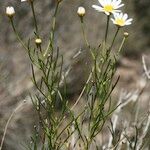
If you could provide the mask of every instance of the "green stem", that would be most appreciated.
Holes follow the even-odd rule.
[[[37,22],[35,12],[33,1],[29,2],[31,3],[31,7],[33,15],[35,28],[36,32],[36,35],[39,39],[39,34]]]
[[[53,42],[55,33],[56,21],[56,16],[58,11],[59,5],[61,3],[58,2],[56,6],[56,8],[54,14],[52,26],[52,30],[51,39]]]
[[[28,51],[28,49],[24,42],[23,42],[21,38],[16,30],[15,26],[14,25],[13,20],[14,19],[10,18],[10,21],[14,32],[17,38],[17,39],[26,50]]]
[[[79,102],[85,91],[86,90],[88,84],[88,85],[92,77],[92,73],[93,71],[89,74],[89,76],[78,98],[74,104],[71,108],[70,110],[73,110]],[[92,69],[93,70],[93,69]]]
[[[81,24],[82,32],[83,37],[86,45],[89,49],[93,59],[95,59],[95,56],[90,47],[90,45],[87,38],[85,31],[85,26],[83,21],[83,17],[80,17]]]
[[[124,37],[121,44],[119,48],[118,53],[120,53],[120,51],[121,51],[126,39],[126,37]]]
[[[118,27],[113,39],[112,43],[109,49],[111,51],[112,48],[116,38],[119,31],[120,27]]]
[[[86,37],[84,26],[83,17],[80,17],[81,22],[82,32],[85,43],[87,46],[88,47],[90,47],[90,45],[87,39],[87,35]]]
[[[105,44],[107,41],[108,31],[109,25],[110,15],[108,15],[107,18],[107,23],[105,35]]]
[[[50,37],[48,45],[43,56],[46,57],[48,54],[48,50],[49,52],[50,47],[54,47],[52,46],[53,44],[55,32],[56,22],[56,17],[58,10],[60,2],[58,2],[56,6],[55,11],[53,17],[52,26],[52,30],[50,34]]]

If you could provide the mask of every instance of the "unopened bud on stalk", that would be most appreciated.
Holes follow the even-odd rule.
[[[85,12],[85,8],[80,6],[79,8],[78,6],[77,14],[80,16],[78,17],[83,17],[84,16],[86,11]]]
[[[128,32],[124,32],[124,36],[126,39],[129,35],[129,33]]]
[[[6,15],[10,18],[11,18],[15,15],[15,11],[14,7],[10,6],[9,6],[7,7],[6,8]]]
[[[35,39],[35,44],[36,42],[37,47],[41,45],[42,41],[40,38],[36,38],[38,39]]]

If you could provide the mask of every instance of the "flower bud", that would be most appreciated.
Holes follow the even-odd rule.
[[[80,6],[79,8],[78,6],[77,14],[80,16],[78,17],[83,17],[85,14],[85,8]]]
[[[35,42],[37,46],[40,46],[42,42],[43,41],[39,38],[35,39]]]
[[[128,32],[124,32],[124,36],[126,39],[129,35],[129,33]]]
[[[6,7],[6,15],[11,18],[15,15],[15,12],[14,7],[10,6]]]

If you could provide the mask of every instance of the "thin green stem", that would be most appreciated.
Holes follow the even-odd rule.
[[[119,31],[120,27],[117,27],[117,30],[115,34],[111,45],[109,49],[111,51],[112,48],[116,38]]]
[[[86,26],[84,26],[83,17],[80,17],[81,24],[82,32],[85,43],[87,46],[88,47],[90,47],[90,45],[87,39],[87,38],[84,27]]]
[[[55,32],[56,22],[56,18],[59,6],[60,3],[58,1],[57,3],[53,17],[52,25],[52,29],[50,33],[50,37],[48,45],[43,56],[46,57],[48,54],[48,50],[49,52],[50,47],[53,47],[54,38]]]
[[[89,49],[93,59],[95,59],[94,53],[93,52],[90,47],[90,45],[87,38],[85,31],[85,26],[83,21],[83,17],[80,17],[81,24],[82,32],[83,37],[86,45]]]
[[[85,85],[82,90],[78,98],[74,104],[71,108],[70,110],[73,110],[79,102],[85,91],[87,86],[90,81],[92,77],[92,72],[91,72],[85,84]]]
[[[61,3],[58,2],[56,6],[56,8],[54,14],[52,26],[52,30],[51,37],[52,43],[54,39],[55,30],[56,24],[56,16],[58,11],[59,5]]]
[[[10,17],[10,21],[14,32],[17,38],[17,39],[26,50],[28,51],[28,48],[22,40],[17,31],[14,25],[13,19],[11,18]]]
[[[110,16],[109,14],[107,17],[107,23],[105,35],[105,44],[107,42],[108,30],[109,26]]]
[[[30,2],[33,15],[35,28],[36,32],[36,36],[39,37],[39,34],[37,21],[36,17],[35,12],[33,1]]]
[[[119,55],[120,51],[121,51],[126,39],[126,37],[124,37],[121,44],[119,48],[118,53]]]

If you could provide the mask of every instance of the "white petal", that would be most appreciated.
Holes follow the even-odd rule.
[[[126,20],[125,24],[128,25],[132,24],[133,19],[131,18],[127,20]]]
[[[113,10],[113,12],[111,13],[115,14],[121,12],[121,10]]]
[[[98,0],[101,6],[105,6],[105,0]]]
[[[133,19],[129,19],[125,22],[127,23],[131,23]]]
[[[103,8],[97,5],[92,5],[92,7],[96,10],[100,12],[104,9]]]
[[[120,13],[119,16],[119,18],[122,18],[123,17],[123,13]]]
[[[126,21],[130,21],[130,22],[134,20],[131,18]]]
[[[123,1],[119,0],[117,2],[116,0],[116,5],[118,5]]]
[[[114,24],[115,21],[112,17],[111,19],[113,22]]]
[[[112,0],[112,4],[113,2],[115,4],[117,0]]]
[[[110,13],[105,11],[103,12],[107,15],[110,15]]]
[[[119,17],[119,13],[113,13],[115,19]]]
[[[133,23],[129,22],[127,23],[126,21],[125,25],[131,25]]]
[[[127,20],[128,16],[127,14],[124,14],[123,19],[126,20]]]
[[[120,4],[122,5],[117,5],[113,7],[116,9],[120,8],[124,6],[124,4]]]
[[[111,0],[104,0],[106,5],[113,3],[111,1]]]

